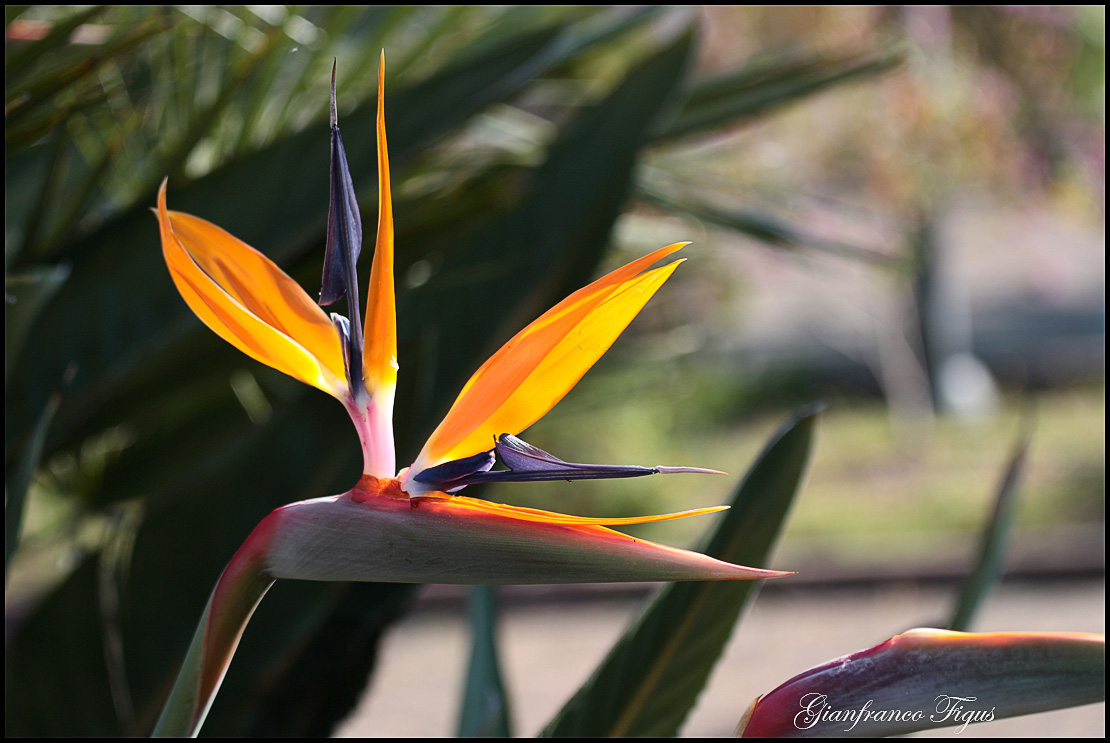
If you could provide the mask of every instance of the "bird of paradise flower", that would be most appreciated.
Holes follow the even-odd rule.
[[[331,194],[320,306],[347,298],[349,316],[329,315],[268,258],[215,225],[197,217],[168,210],[165,181],[158,193],[157,212],[164,257],[175,285],[194,313],[220,336],[251,357],[334,396],[344,404],[360,437],[364,467],[362,477],[348,493],[294,503],[277,509],[257,526],[228,564],[213,593],[155,733],[194,734],[199,730],[251,613],[275,578],[473,584],[758,579],[789,573],[738,566],[697,553],[639,540],[607,528],[712,513],[720,508],[626,518],[588,518],[498,504],[456,494],[467,485],[485,482],[622,478],[664,473],[716,472],[697,468],[594,465],[565,462],[515,437],[556,405],[615,340],[681,262],[649,268],[686,244],[667,245],[579,289],[518,333],[475,372],[411,465],[397,472],[391,415],[398,369],[393,271],[394,232],[384,112],[384,53],[378,71],[377,149],[379,190],[378,223],[364,326],[361,322],[355,267],[362,243],[362,225],[337,120],[333,67],[331,109]]]

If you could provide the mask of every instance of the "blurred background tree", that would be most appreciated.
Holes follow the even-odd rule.
[[[695,11],[513,7],[6,7],[5,192],[6,731],[10,734],[139,735],[149,730],[209,590],[231,551],[271,507],[349,488],[360,456],[342,410],[224,346],[192,317],[167,281],[149,208],[158,183],[168,175],[171,206],[215,222],[274,258],[311,293],[319,280],[327,197],[326,78],[336,57],[341,124],[364,214],[375,204],[371,101],[378,51],[387,48],[387,107],[396,204],[402,378],[397,415],[399,455],[410,456],[479,361],[537,313],[605,267],[673,240],[694,239],[691,260],[583,384],[528,436],[569,461],[679,462],[742,471],[768,415],[821,394],[833,399],[809,492],[795,517],[783,560],[833,554],[822,565],[934,571],[938,553],[962,560],[1014,428],[1016,392],[1035,386],[1041,415],[1020,523],[1029,561],[1098,566],[1103,522],[1104,9],[705,8]],[[408,586],[279,585],[259,610],[205,728],[206,734],[327,734],[351,707],[373,666],[377,639],[410,599]],[[719,494],[659,479],[484,493],[591,514],[715,504]],[[688,541],[694,535],[670,530],[652,537]]]

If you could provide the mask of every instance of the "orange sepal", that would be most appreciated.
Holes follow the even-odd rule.
[[[518,434],[548,412],[601,357],[681,261],[642,273],[645,268],[688,243],[679,243],[660,249],[620,268],[572,294],[521,331],[483,364],[464,386],[449,412],[425,445],[410,472],[414,475],[426,468],[450,460],[459,459],[489,449],[494,438],[502,433]]]
[[[208,327],[237,348],[253,358],[337,397],[347,394],[342,346],[332,323],[301,287],[265,256],[220,228],[204,220],[184,213],[168,211],[166,205],[166,181],[159,190],[157,211],[164,257],[175,285],[190,308]]]
[[[389,168],[384,112],[384,70],[385,62],[383,49],[378,72],[377,150],[378,164],[379,206],[377,236],[368,292],[364,330],[365,338],[363,376],[367,388],[372,394],[381,387],[391,388],[395,385],[398,367],[397,354],[394,273],[394,231]]]

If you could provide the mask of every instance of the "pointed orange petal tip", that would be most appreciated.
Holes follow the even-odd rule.
[[[575,292],[523,329],[483,364],[467,382],[441,424],[435,429],[412,468],[411,476],[440,463],[467,457],[488,449],[490,440],[506,432],[515,436],[548,412],[581,378],[607,350],[682,261],[676,261],[656,269],[646,270],[653,264],[690,243],[684,242],[669,245],[631,262]]]
[[[302,579],[471,584],[522,584],[702,580],[742,580],[781,577],[789,573],[738,566],[700,554],[639,539],[595,525],[559,520],[557,513],[540,521],[541,512],[494,505],[480,507],[452,497],[410,499],[353,491],[345,495],[292,504],[273,512],[276,523],[268,559],[268,572],[275,577]]]
[[[392,394],[398,370],[397,352],[394,265],[394,229],[389,162],[384,109],[384,77],[385,53],[381,51],[378,75],[378,103],[376,125],[379,197],[377,234],[368,295],[364,332],[365,340],[363,375],[367,390],[373,395],[377,389],[387,390],[386,395]]]
[[[167,183],[164,179],[158,192],[156,216],[158,220],[164,258],[174,283],[182,297],[202,322],[238,349],[257,360],[337,397],[345,393],[343,353],[338,336],[331,322],[300,286],[265,256],[215,225],[194,216],[167,210]]]

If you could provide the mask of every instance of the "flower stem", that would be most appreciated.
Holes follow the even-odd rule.
[[[394,390],[392,386],[384,386],[360,401],[351,396],[345,397],[343,401],[358,433],[363,454],[364,466],[363,474],[389,480],[397,474],[392,421],[392,415]]]
[[[259,524],[235,554],[222,573],[210,597],[192,640],[180,671],[153,732],[154,737],[196,737],[218,690],[247,623],[258,604],[274,581],[266,567],[266,557],[276,521],[271,514]]]

